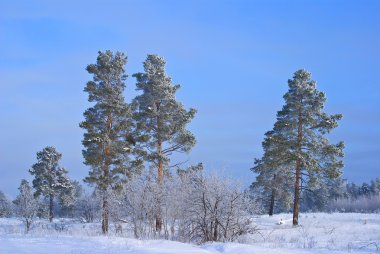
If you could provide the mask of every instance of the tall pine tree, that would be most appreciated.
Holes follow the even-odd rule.
[[[123,53],[117,52],[114,55],[111,51],[99,52],[96,64],[91,64],[87,66],[87,71],[93,75],[93,80],[88,82],[84,90],[89,94],[89,102],[95,102],[95,105],[84,112],[85,121],[80,124],[80,127],[86,130],[83,141],[82,142],[85,148],[83,155],[85,160],[85,164],[91,167],[89,174],[85,179],[85,181],[96,186],[102,195],[102,233],[107,234],[109,225],[109,204],[107,194],[110,188],[116,187],[123,178],[127,178],[136,171],[139,170],[138,160],[132,160],[130,156],[135,149],[133,146],[135,142],[131,135],[133,126],[132,113],[129,106],[125,101],[123,93],[126,86],[125,81],[127,77],[125,73],[125,66],[127,59]]]
[[[138,73],[133,75],[137,80],[137,90],[143,92],[133,100],[134,107],[134,113],[137,124],[138,138],[146,145],[146,159],[150,162],[157,168],[158,178],[158,184],[162,183],[165,172],[169,170],[170,155],[175,152],[189,152],[195,144],[195,138],[192,133],[186,130],[186,126],[193,118],[196,112],[196,109],[185,110],[183,104],[177,101],[175,95],[181,85],[173,85],[171,79],[165,72],[165,60],[161,57],[157,55],[148,55],[144,65],[144,73]],[[158,211],[156,221],[156,229],[160,232],[162,225],[160,211]]]
[[[56,148],[50,146],[45,148],[41,151],[37,153],[37,163],[33,165],[29,171],[34,177],[33,183],[33,187],[36,191],[34,195],[39,196],[41,195],[49,199],[49,221],[51,222],[54,216],[53,209],[54,199],[60,195],[64,192],[70,192],[72,188],[71,182],[67,176],[67,171],[63,168],[59,166],[59,161],[63,155],[54,149]]]
[[[311,79],[311,74],[304,70],[299,70],[294,73],[293,79],[288,80],[289,91],[284,95],[285,103],[282,110],[277,113],[277,120],[274,127],[272,138],[275,145],[281,152],[277,156],[276,160],[283,165],[292,165],[293,170],[294,182],[293,225],[298,225],[300,194],[301,186],[307,186],[312,189],[317,189],[326,182],[326,178],[334,179],[340,177],[343,164],[341,159],[343,155],[344,143],[340,142],[336,144],[330,144],[326,136],[331,130],[337,127],[337,123],[343,116],[339,114],[335,115],[329,115],[323,112],[326,97],[323,92],[319,92],[316,88],[316,82]]]

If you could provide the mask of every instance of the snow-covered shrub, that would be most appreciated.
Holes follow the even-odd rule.
[[[80,218],[82,222],[84,222],[88,223],[92,222],[100,217],[100,201],[98,196],[97,196],[95,190],[92,194],[84,193],[81,197],[77,199],[74,205],[74,211],[75,217]]]
[[[251,232],[252,229],[248,211],[253,211],[246,205],[250,204],[237,183],[229,179],[213,174],[206,176],[201,172],[192,177],[192,188],[187,198],[189,206],[186,210],[187,212],[186,216],[189,221],[191,226],[188,232],[189,238],[198,242],[217,241],[231,241],[235,240],[241,235]]]
[[[251,220],[248,212],[256,210],[251,207],[251,203],[237,183],[216,174],[207,175],[199,168],[193,167],[188,170],[180,171],[178,173],[166,176],[161,184],[157,182],[156,174],[149,171],[133,178],[124,186],[122,198],[118,198],[119,209],[125,209],[123,216],[127,217],[126,221],[131,223],[136,238],[164,238],[186,242],[229,241],[235,240],[240,236],[253,231]],[[161,216],[163,232],[156,231],[156,216],[159,211]]]
[[[156,175],[152,172],[145,172],[140,175],[133,177],[123,188],[124,198],[121,204],[128,216],[133,228],[135,238],[152,238],[156,236],[155,225],[155,217],[157,213],[158,199],[158,187]]]

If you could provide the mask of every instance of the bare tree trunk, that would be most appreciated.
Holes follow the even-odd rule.
[[[275,195],[275,190],[273,189],[272,188],[271,197],[269,209],[269,216],[273,216],[274,211]]]
[[[52,222],[54,216],[53,211],[53,198],[54,198],[52,194],[50,194],[49,197],[49,221]]]
[[[175,220],[173,220],[170,226],[171,237],[171,241],[172,240],[176,239],[174,238],[175,232]],[[179,234],[178,235],[179,237]]]
[[[107,198],[104,194],[103,198],[102,211],[102,232],[103,234],[107,234],[108,233],[109,223],[108,219],[109,215],[108,202]]]
[[[157,203],[156,226],[156,231],[160,233],[162,229],[162,211],[161,207],[162,203],[162,193],[160,189],[157,199]],[[158,187],[161,188],[161,186]]]
[[[109,214],[108,199],[106,191],[107,191],[108,186],[109,182],[108,183],[109,171],[109,163],[110,149],[109,144],[106,144],[105,151],[105,163],[103,171],[104,178],[106,182],[106,184],[103,195],[102,206],[102,231],[103,235],[108,233],[109,225]],[[107,129],[110,130],[111,128],[111,114],[112,113],[108,112],[107,119]]]
[[[159,184],[162,184],[163,180],[163,164],[161,156],[162,156],[162,145],[161,141],[158,141],[157,147],[158,153],[160,157],[158,160],[158,180]]]
[[[203,191],[202,196],[202,200],[203,216],[202,220],[203,234],[204,234],[203,238],[204,242],[210,241],[209,234],[209,232],[207,222],[207,206],[205,197],[205,193]]]
[[[218,239],[218,221],[216,218],[215,220],[213,236],[213,241],[217,241]]]
[[[299,209],[299,201],[300,183],[300,161],[299,158],[296,162],[296,174],[295,189],[294,198],[293,217],[293,226],[294,226],[298,225]]]
[[[27,219],[26,220],[26,233],[28,233],[30,229],[31,223],[32,223],[31,220]]]
[[[160,141],[159,140],[157,147],[158,153],[160,157],[158,160],[158,187],[159,189],[157,199],[157,205],[156,224],[156,231],[161,232],[162,228],[162,213],[161,209],[162,203],[162,194],[163,188],[162,190],[163,178],[163,164],[161,156],[162,150],[162,145]]]
[[[162,142],[160,133],[161,131],[161,125],[159,115],[157,115],[156,120],[156,124],[157,124],[156,128],[157,134],[157,153],[159,157],[158,158],[158,181],[161,185],[162,184],[163,176],[163,170],[162,151]],[[156,102],[156,108],[157,112],[159,111],[160,107],[160,103],[158,102]]]
[[[274,212],[274,208],[276,192],[274,187],[272,187],[270,203],[269,208],[269,216],[273,216]],[[272,182],[272,186],[273,186],[277,183],[275,183],[276,179],[276,174],[274,174]]]
[[[49,191],[49,222],[52,222],[54,216],[53,211],[53,202],[54,198],[53,193],[53,172],[52,174],[53,169],[49,167],[48,172],[49,175],[48,175]]]
[[[163,171],[162,150],[162,142],[160,138],[160,120],[158,115],[156,119],[157,121],[157,144],[158,164],[158,183],[159,191],[157,199],[157,204],[156,225],[156,230],[157,232],[161,232],[162,228],[162,213],[161,209],[162,197],[162,191],[163,175]],[[160,105],[161,104],[157,103],[156,104],[157,112],[159,109]]]
[[[299,204],[300,186],[301,160],[298,158],[296,161],[296,171],[295,178],[296,176],[295,183],[294,201],[293,214],[293,226],[294,226],[298,225],[299,209]],[[297,142],[298,150],[299,154],[301,152],[302,132],[302,112],[300,109],[298,116],[298,138]]]

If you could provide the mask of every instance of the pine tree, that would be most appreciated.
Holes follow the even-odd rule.
[[[51,222],[54,216],[53,212],[53,208],[54,200],[57,197],[63,192],[69,191],[72,187],[71,183],[67,175],[67,171],[63,168],[59,166],[59,161],[63,155],[56,151],[55,147],[46,147],[41,151],[37,153],[37,163],[33,165],[29,171],[34,177],[33,183],[33,187],[36,191],[34,195],[39,196],[41,195],[49,199],[49,221]]]
[[[108,232],[109,220],[109,208],[107,194],[110,188],[116,187],[122,179],[128,178],[135,172],[139,170],[140,159],[131,160],[130,157],[136,150],[133,146],[135,142],[131,134],[133,125],[132,118],[132,114],[129,106],[125,101],[123,94],[125,87],[125,81],[127,77],[124,67],[128,58],[122,53],[118,52],[114,54],[110,51],[99,52],[96,64],[91,64],[87,66],[87,71],[93,75],[93,80],[88,82],[84,90],[89,94],[89,102],[95,102],[95,105],[84,112],[85,120],[79,126],[87,131],[82,142],[85,148],[83,155],[85,160],[85,164],[91,167],[89,174],[85,179],[85,181],[96,186],[98,190],[102,193],[102,230],[105,235]]]
[[[195,144],[195,138],[192,133],[186,130],[186,126],[193,118],[196,112],[196,109],[185,110],[182,104],[176,100],[175,95],[181,85],[173,85],[171,79],[165,72],[165,61],[162,57],[155,55],[148,55],[144,65],[144,73],[138,73],[133,75],[137,80],[137,90],[143,92],[133,100],[134,109],[134,115],[137,122],[137,131],[139,139],[146,145],[146,160],[150,162],[157,168],[158,176],[158,184],[162,183],[164,174],[169,169],[170,155],[175,152],[189,152]],[[161,224],[160,211],[157,212],[156,227],[157,231],[161,230]]]
[[[288,92],[284,95],[285,103],[281,111],[277,112],[277,120],[274,127],[272,138],[281,152],[278,156],[277,160],[282,161],[282,165],[292,165],[293,169],[294,183],[293,225],[298,225],[299,208],[300,192],[303,186],[307,186],[312,189],[317,189],[319,186],[324,184],[324,179],[333,179],[339,177],[341,173],[344,144],[340,142],[336,144],[330,144],[326,136],[331,130],[337,127],[337,123],[343,116],[339,114],[333,115],[329,115],[323,112],[324,105],[326,101],[325,93],[317,91],[315,81],[311,80],[311,74],[304,70],[299,70],[294,73],[293,79],[288,81],[289,88]]]
[[[36,198],[35,198],[33,194],[32,189],[27,181],[23,179],[21,182],[20,187],[18,188],[20,192],[16,199],[13,202],[15,206],[15,211],[17,216],[21,217],[25,225],[26,229],[26,233],[29,231],[34,219],[37,212],[38,207],[38,203]]]

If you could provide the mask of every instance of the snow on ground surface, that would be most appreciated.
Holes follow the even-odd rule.
[[[275,248],[288,247],[300,249],[321,249],[355,251],[376,251],[380,254],[380,214],[344,213],[335,213],[331,214],[323,213],[305,213],[300,215],[300,226],[296,227],[292,226],[292,214],[282,214],[271,216],[261,216],[256,219],[256,223],[261,230],[250,239],[251,241],[258,242],[263,246]],[[277,225],[280,220],[285,221],[285,224]]]
[[[259,232],[250,236],[245,236],[238,240],[242,243],[207,243],[202,245],[188,244],[164,240],[135,240],[128,235],[122,236],[116,236],[112,233],[108,236],[101,236],[99,231],[100,225],[96,223],[92,224],[75,223],[69,220],[55,220],[55,223],[50,224],[45,221],[38,221],[34,226],[29,234],[23,234],[23,224],[18,219],[0,219],[0,254],[52,254],[167,254],[256,254],[263,253],[284,254],[293,253],[297,254],[310,253],[331,253],[335,254],[346,253],[380,253],[380,214],[338,213],[331,214],[321,213],[310,213],[301,215],[299,227],[291,227],[291,214],[279,214],[272,217],[266,216],[259,216],[253,220]],[[277,225],[281,219],[286,222],[281,225]]]

